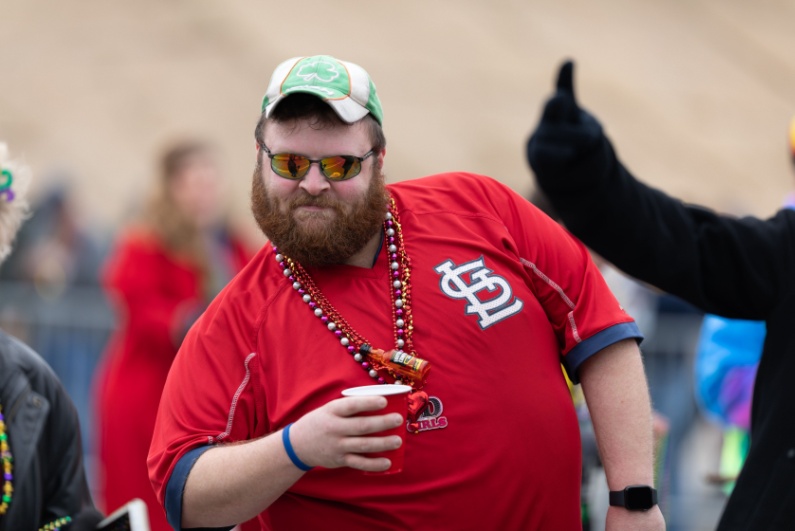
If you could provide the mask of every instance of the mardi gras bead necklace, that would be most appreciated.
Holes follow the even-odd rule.
[[[72,518],[67,516],[59,518],[41,527],[38,531],[61,531],[61,529],[68,525],[72,523]]]
[[[3,475],[4,480],[2,492],[2,496],[0,499],[0,515],[5,515],[12,500],[13,488],[13,459],[8,442],[8,438],[4,416],[2,412],[2,405],[0,405],[0,461],[2,461]],[[41,527],[38,531],[58,531],[65,526],[71,524],[72,518],[68,516],[57,519]]]
[[[13,183],[13,175],[11,171],[7,169],[0,169],[0,198],[4,198],[7,202],[13,201],[15,196],[14,192],[11,187]]]
[[[274,246],[275,259],[283,270],[284,276],[292,283],[292,287],[317,317],[338,339],[340,344],[369,375],[379,383],[402,383],[411,386],[415,391],[424,388],[430,366],[427,361],[417,357],[412,343],[413,325],[410,278],[411,274],[410,260],[405,250],[398,212],[394,199],[390,197],[388,210],[385,215],[384,230],[388,255],[391,307],[394,326],[395,349],[388,351],[374,348],[361,334],[357,332],[326,298],[303,267],[298,263],[283,254]]]
[[[2,498],[0,498],[0,515],[5,515],[12,500],[13,488],[12,482],[13,478],[12,472],[13,470],[13,460],[8,443],[8,438],[2,410],[2,405],[0,405],[0,460],[2,461],[3,475],[4,480],[2,492]]]

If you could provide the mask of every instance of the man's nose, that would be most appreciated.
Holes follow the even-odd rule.
[[[299,186],[311,195],[318,195],[330,188],[330,184],[321,171],[319,162],[312,162],[308,171],[301,181]]]

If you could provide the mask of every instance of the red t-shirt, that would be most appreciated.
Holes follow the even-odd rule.
[[[578,364],[617,340],[641,336],[633,322],[611,294],[585,248],[523,198],[492,179],[461,173],[449,173],[388,186],[399,210],[406,252],[410,257],[415,350],[433,365],[425,389],[433,401],[420,433],[407,436],[404,471],[390,476],[365,476],[352,469],[312,469],[259,517],[265,529],[580,529],[580,489],[581,455],[578,424],[560,363],[575,377]],[[256,438],[278,430],[340,395],[343,388],[374,383],[287,282],[268,244],[215,301],[190,333],[173,364],[163,396],[149,460],[150,476],[162,502],[170,478],[176,464],[185,453],[200,446]],[[349,324],[377,348],[394,348],[388,261],[383,248],[372,270],[344,265],[308,270],[318,287]]]

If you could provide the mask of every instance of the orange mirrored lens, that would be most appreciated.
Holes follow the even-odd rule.
[[[320,161],[321,170],[326,177],[331,180],[342,180],[350,176],[354,176],[360,172],[360,162],[355,158],[347,156],[334,156],[325,158]]]
[[[308,171],[311,164],[310,160],[306,157],[300,155],[288,154],[280,154],[272,157],[271,161],[273,170],[280,176],[291,179],[298,179],[303,177]]]

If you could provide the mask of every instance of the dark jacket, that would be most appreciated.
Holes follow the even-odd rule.
[[[93,507],[84,471],[82,449],[77,411],[50,367],[34,352],[21,342],[0,331],[0,403],[3,409],[10,450],[13,456],[13,496],[7,514],[0,517],[0,531],[35,531],[50,522],[64,516],[74,517],[81,510]]]
[[[567,158],[559,151],[544,160],[543,146],[531,146],[531,159],[539,184],[557,210],[568,229],[606,259],[630,275],[684,299],[707,312],[733,318],[766,321],[767,335],[756,379],[752,409],[751,444],[747,460],[724,511],[718,530],[754,530],[795,529],[795,401],[791,400],[790,379],[795,372],[795,210],[782,210],[766,221],[751,217],[736,218],[684,203],[635,180],[619,162],[609,142],[600,130],[600,139],[583,151],[572,150]]]

